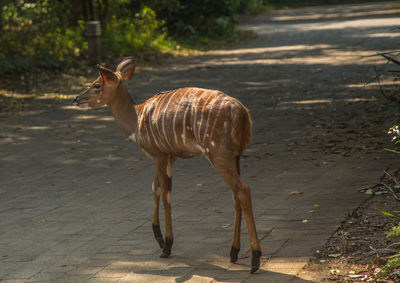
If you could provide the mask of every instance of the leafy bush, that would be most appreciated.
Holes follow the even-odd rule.
[[[384,259],[384,265],[382,266],[380,271],[377,275],[378,278],[386,278],[395,271],[398,272],[400,267],[400,250],[398,249],[394,250],[392,247],[394,254]],[[397,224],[397,225],[393,227],[392,231],[388,233],[386,237],[389,239],[399,239],[400,237],[400,223]],[[392,213],[386,212],[378,209],[381,213],[392,218],[398,222],[399,216],[397,215],[400,211],[395,211]],[[392,246],[398,246],[399,244],[400,243],[395,243],[385,248],[387,249]],[[397,214],[392,214],[395,213]]]
[[[388,134],[392,135],[392,143],[393,141],[396,145],[397,146],[396,149],[385,149],[387,150],[395,153],[400,154],[400,150],[398,145],[400,144],[400,132],[399,125],[396,125],[389,129]]]
[[[393,227],[392,231],[386,236],[389,238],[400,238],[400,222],[397,226]]]
[[[83,22],[78,22],[76,26],[68,26],[65,18],[67,14],[65,11],[69,7],[62,2],[48,0],[38,1],[21,1],[8,1],[7,4],[0,6],[0,26],[1,30],[0,37],[0,72],[8,72],[22,69],[26,69],[32,65],[37,66],[52,67],[72,56],[76,57],[80,55],[86,46],[83,36]]]
[[[390,90],[392,92],[385,92],[381,84],[381,79],[386,77],[390,78],[395,82],[400,80],[400,62],[398,59],[400,56],[400,50],[395,50],[389,52],[379,53],[370,56],[379,56],[384,58],[385,62],[378,66],[373,66],[375,73],[375,77],[370,81],[377,81],[379,84],[381,93],[390,103],[387,116],[391,115],[393,119],[400,112],[400,86]],[[399,146],[400,140],[400,132],[399,127],[400,126],[396,125],[389,129],[388,134],[392,135],[392,140],[396,145],[396,149],[385,149],[387,150],[396,153],[400,154]],[[392,114],[395,110],[395,115]],[[398,27],[397,31],[400,30]]]
[[[255,10],[258,4],[258,0],[171,0],[167,1],[163,0],[143,0],[139,1],[135,1],[132,7],[137,9],[145,5],[153,9],[156,13],[158,18],[164,22],[169,34],[175,36],[190,36],[194,35],[212,37],[228,36],[233,34],[235,25],[235,15],[239,13],[244,13]]]
[[[107,54],[109,56],[123,56],[146,52],[150,51],[166,49],[169,45],[166,39],[166,33],[162,26],[163,22],[157,19],[155,12],[150,8],[145,6],[136,14],[132,18],[120,17],[116,14],[112,15],[110,20],[104,23],[102,38],[102,42],[103,54]]]
[[[235,15],[255,8],[261,2],[256,0],[112,0],[13,0],[1,0],[0,5],[0,73],[16,72],[22,70],[29,70],[33,67],[46,67],[52,69],[68,62],[81,62],[80,58],[86,55],[87,43],[84,32],[84,22],[90,20],[100,20],[102,28],[102,43],[103,55],[107,58],[111,57],[142,54],[151,51],[159,51],[171,48],[175,44],[171,37],[183,39],[190,37],[201,39],[218,38],[233,35],[235,24]]]

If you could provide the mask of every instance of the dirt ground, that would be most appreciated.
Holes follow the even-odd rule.
[[[396,169],[399,157],[382,149],[391,146],[386,130],[395,122],[385,118],[387,111],[376,83],[365,84],[374,74],[370,65],[380,63],[378,57],[365,57],[376,52],[398,48],[398,33],[394,32],[400,11],[394,2],[375,3],[283,10],[257,16],[240,26],[257,34],[255,39],[221,49],[168,59],[157,65],[139,66],[128,87],[131,94],[138,103],[160,91],[189,86],[217,89],[237,98],[249,108],[253,121],[253,142],[242,158],[243,178],[250,184],[257,227],[263,251],[261,270],[251,277],[248,273],[249,254],[245,224],[242,230],[242,250],[238,264],[230,264],[228,258],[233,217],[231,193],[205,160],[179,160],[174,168],[173,203],[175,238],[172,258],[167,261],[158,261],[158,249],[151,237],[151,182],[154,172],[152,163],[119,132],[108,109],[80,110],[71,105],[71,100],[97,73],[89,67],[86,77],[67,70],[62,78],[69,81],[66,85],[52,84],[45,90],[38,85],[40,73],[21,79],[21,84],[26,82],[26,93],[15,95],[12,86],[3,86],[0,91],[2,100],[20,105],[13,108],[21,111],[16,116],[2,115],[0,123],[0,231],[0,280],[8,281],[63,282],[186,282],[234,281],[243,282],[318,282],[324,280],[347,280],[360,272],[342,262],[360,259],[370,260],[368,247],[378,248],[379,234],[385,234],[391,223],[383,222],[374,208],[391,211],[397,204],[389,207],[390,197],[385,193],[371,198],[359,190],[378,182],[385,168]],[[361,237],[366,218],[372,223],[372,235]],[[394,83],[389,80],[382,83],[389,90]],[[331,254],[341,254],[332,260]],[[343,269],[339,274],[331,269]]]
[[[388,258],[396,253],[396,248],[399,243],[397,238],[386,237],[398,223],[398,219],[384,214],[382,211],[396,215],[400,206],[399,202],[388,189],[383,186],[382,184],[372,188],[366,188],[361,191],[372,195],[367,199],[357,208],[353,211],[349,213],[348,217],[322,248],[317,251],[303,271],[318,274],[320,281],[329,282],[358,282],[362,281],[371,282],[396,282],[400,279],[395,273],[400,267],[394,268],[386,275],[382,275],[383,268]],[[393,189],[397,185],[388,180],[388,176],[384,174],[381,179],[386,178],[386,184],[390,184]],[[393,190],[395,193],[399,191],[398,188]]]

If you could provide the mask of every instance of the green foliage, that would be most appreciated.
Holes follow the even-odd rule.
[[[171,39],[171,35],[183,37],[192,36],[206,39],[233,35],[235,25],[235,13],[249,8],[254,1],[236,0],[142,0],[135,1],[131,0],[44,0],[40,1],[32,0],[1,0],[0,5],[0,73],[6,73],[30,70],[33,67],[44,67],[53,69],[69,62],[81,62],[87,51],[87,42],[84,31],[85,21],[90,20],[100,20],[102,28],[102,55],[107,58],[141,54],[152,52],[159,52],[172,49],[176,44]]]
[[[146,52],[166,49],[170,46],[168,41],[166,39],[166,33],[162,27],[163,22],[157,19],[155,12],[150,8],[145,6],[136,14],[132,18],[120,17],[116,14],[113,14],[109,20],[104,25],[102,39],[103,54],[107,54],[107,56],[119,56],[119,57]]]
[[[215,37],[233,34],[235,23],[235,15],[241,3],[251,2],[253,1],[235,0],[172,0],[168,1],[158,0],[144,0],[135,2],[136,8],[145,5],[151,7],[156,13],[159,19],[162,19],[170,35],[197,35]]]
[[[238,14],[261,11],[270,6],[279,7],[281,2],[276,0],[56,0],[0,0],[0,73],[16,73],[20,71],[29,71],[33,68],[40,67],[52,69],[63,66],[72,62],[83,62],[87,52],[87,42],[84,31],[84,22],[91,20],[100,20],[102,29],[102,53],[105,58],[110,58],[158,52],[171,50],[176,44],[176,40],[182,41],[184,45],[206,46],[214,44],[236,36],[235,30],[236,18]],[[303,1],[293,0],[284,0],[290,6],[299,5]],[[315,2],[326,3],[320,0],[313,0]],[[308,5],[305,1],[302,5]]]
[[[391,89],[390,92],[385,92],[381,84],[381,79],[386,78],[391,79],[395,82],[400,80],[400,62],[398,58],[400,57],[400,50],[396,50],[388,52],[379,53],[369,56],[378,56],[384,58],[384,63],[377,66],[372,66],[375,72],[375,76],[370,82],[374,81],[378,82],[380,87],[380,91],[382,95],[390,104],[389,108],[386,115],[387,117],[391,116],[394,121],[396,115],[400,114],[400,89],[397,84],[396,87]],[[394,125],[393,127],[389,129],[388,134],[392,136],[392,142],[397,146],[393,149],[389,149],[385,148],[385,150],[398,154],[400,154],[400,130],[398,125]],[[398,32],[400,30],[398,27],[397,30],[391,30]]]
[[[398,216],[388,212],[378,209],[377,209],[379,212],[386,216],[394,218],[398,218]]]
[[[391,135],[392,135],[392,141],[396,146],[396,148],[394,149],[385,149],[387,150],[395,153],[400,154],[400,132],[399,125],[396,125],[389,129],[388,134]]]
[[[391,273],[400,267],[400,252],[398,249],[397,252],[393,255],[388,258],[381,270],[377,275],[377,277],[381,278],[385,278]],[[393,239],[400,238],[400,223],[399,223],[387,234],[386,238]],[[396,215],[392,213],[394,213],[398,214],[400,211],[395,211],[391,213],[378,209],[378,211],[382,213],[384,215],[392,218],[399,219],[399,216]]]
[[[400,222],[397,226],[393,227],[392,231],[386,236],[389,238],[400,238]]]
[[[86,46],[83,36],[83,22],[78,22],[75,27],[66,25],[66,14],[63,12],[69,7],[62,2],[48,0],[40,1],[21,1],[8,1],[0,7],[0,26],[1,30],[0,37],[0,72],[9,72],[28,68],[32,65],[42,67],[53,67],[64,61],[71,56],[79,56]]]
[[[400,253],[398,253],[388,259],[386,263],[382,268],[381,272],[379,272],[378,277],[383,278],[384,278],[394,271],[400,267]]]

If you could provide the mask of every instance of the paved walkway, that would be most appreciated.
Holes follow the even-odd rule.
[[[174,168],[172,204],[175,239],[171,259],[159,259],[160,251],[151,231],[152,201],[151,185],[154,169],[150,161],[121,134],[107,109],[83,111],[68,106],[69,100],[60,109],[43,113],[29,112],[22,116],[0,123],[0,282],[187,282],[233,281],[238,282],[303,282],[317,280],[312,274],[303,274],[302,268],[313,253],[322,246],[348,214],[366,198],[358,190],[364,186],[376,183],[383,169],[395,165],[395,156],[381,151],[381,140],[385,140],[385,126],[371,129],[371,111],[377,107],[369,99],[378,92],[376,88],[364,88],[368,66],[375,58],[359,58],[377,51],[397,48],[398,42],[389,29],[398,25],[398,12],[388,3],[302,9],[279,11],[257,17],[244,27],[260,34],[256,39],[243,45],[171,61],[164,65],[138,69],[130,84],[130,92],[140,101],[159,91],[189,85],[219,89],[238,98],[249,107],[254,121],[254,138],[242,161],[242,175],[251,188],[256,222],[263,252],[261,269],[255,275],[249,275],[250,263],[246,226],[242,227],[242,247],[237,265],[229,262],[230,243],[233,232],[234,209],[231,192],[205,159],[179,160]],[[376,132],[383,137],[374,138]]]

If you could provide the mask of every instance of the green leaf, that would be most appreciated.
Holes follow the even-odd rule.
[[[395,153],[400,154],[400,152],[398,151],[386,148],[384,148],[384,150]]]
[[[395,215],[385,211],[378,209],[377,209],[379,212],[386,216],[393,217],[393,218],[397,218],[399,217]]]

